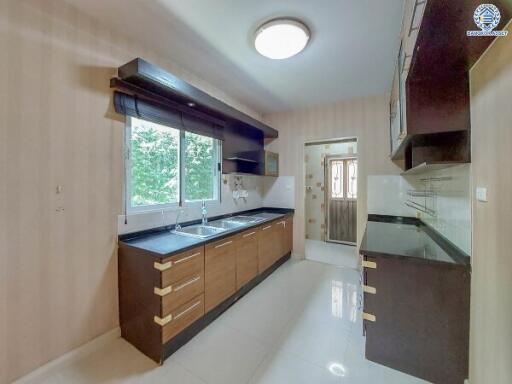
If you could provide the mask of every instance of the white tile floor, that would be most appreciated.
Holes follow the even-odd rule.
[[[354,246],[334,243],[330,243],[316,240],[307,239],[305,243],[305,258],[308,260],[320,262],[336,266],[350,268],[357,268],[358,261],[357,248]]]
[[[305,260],[287,262],[167,360],[162,366],[158,366],[122,339],[118,339],[100,350],[54,374],[45,380],[44,384],[85,383],[153,383],[188,384],[302,384],[344,383],[355,384],[413,384],[425,382],[368,361],[364,359],[360,312],[356,308],[359,289],[358,271]]]

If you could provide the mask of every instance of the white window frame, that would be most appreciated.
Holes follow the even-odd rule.
[[[175,210],[186,205],[192,205],[204,200],[185,200],[185,187],[184,178],[186,165],[184,160],[186,147],[185,136],[185,131],[169,126],[169,128],[178,130],[180,138],[179,140],[178,171],[178,201],[173,203],[159,204],[140,206],[132,206],[131,201],[132,201],[131,186],[132,182],[131,178],[132,160],[131,154],[132,134],[132,117],[126,116],[124,142],[125,186],[124,190],[125,212],[128,214],[134,214],[154,212],[168,210]],[[221,148],[221,144],[220,140],[214,139],[214,150],[215,160],[212,165],[214,178],[214,195],[212,199],[204,199],[205,202],[220,202],[220,185],[221,179],[220,174]]]
[[[185,183],[184,181],[180,183],[181,192],[181,196],[184,204],[192,204],[204,201],[207,202],[214,202],[220,200],[220,170],[221,148],[220,142],[218,139],[214,139],[214,160],[212,166],[212,172],[214,176],[214,181],[213,198],[207,199],[187,200],[185,190]],[[186,142],[185,137],[186,131],[181,131],[180,149],[182,148],[181,152],[180,161],[180,181],[182,181],[181,176],[185,174],[186,163],[185,162]]]

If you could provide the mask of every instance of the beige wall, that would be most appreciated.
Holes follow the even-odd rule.
[[[60,0],[1,0],[0,5],[0,316],[0,383],[5,383],[118,326],[116,234],[118,216],[122,211],[122,142],[123,124],[112,112],[108,81],[118,66],[139,55],[162,66],[231,104],[257,117],[256,113],[238,104],[223,93],[152,52],[92,21]],[[63,188],[61,194],[55,194],[58,184]]]
[[[477,65],[471,70],[472,147],[472,186],[473,192],[478,185],[488,187],[488,202],[484,203],[473,201],[473,258],[471,316],[470,364],[470,384],[507,384],[512,382],[512,239],[510,230],[512,217],[512,172],[510,166],[512,139],[512,111],[511,107],[512,85],[512,26],[509,25],[509,37],[498,39]]]
[[[358,244],[363,236],[367,214],[367,175],[398,174],[401,170],[393,164],[389,158],[390,145],[389,140],[389,95],[382,95],[362,99],[358,99],[293,111],[276,113],[264,116],[265,120],[272,126],[279,130],[279,139],[267,146],[269,150],[280,152],[280,171],[281,175],[295,176],[296,212],[294,223],[294,253],[299,257],[304,257],[305,221],[305,215],[304,196],[305,192],[304,181],[305,174],[304,165],[304,143],[315,140],[335,138],[357,137],[359,177],[358,192]]]

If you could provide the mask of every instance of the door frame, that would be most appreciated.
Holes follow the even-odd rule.
[[[345,155],[351,158],[358,158],[359,154],[359,140],[357,136],[345,136],[347,137],[331,138],[325,139],[309,140],[305,141],[302,147],[302,184],[300,187],[302,190],[302,205],[304,214],[303,217],[304,232],[303,234],[304,240],[308,240],[305,238],[308,218],[306,212],[306,206],[307,194],[305,190],[307,179],[307,175],[305,162],[304,158],[305,154],[305,148],[312,145],[331,144],[341,143],[346,142],[355,142],[358,149],[355,154],[341,154],[341,156]],[[355,243],[345,243],[348,245],[352,245],[357,246],[357,239]],[[357,238],[357,221],[358,221],[356,217],[356,240]],[[325,175],[324,177],[324,187],[325,185]],[[327,225],[326,220],[323,225]],[[358,176],[359,174],[359,166],[358,168]],[[325,200],[325,194],[324,196],[324,202]],[[325,193],[325,188],[324,189],[324,195]],[[327,239],[327,232],[326,237]],[[359,187],[359,181],[358,184]]]
[[[329,223],[330,201],[331,188],[330,169],[329,165],[330,161],[337,160],[355,160],[358,162],[357,152],[355,155],[326,155],[324,162],[324,183],[325,187],[324,190],[325,212],[325,230],[326,242],[333,243],[344,244],[354,246],[356,246],[357,242],[357,213],[356,216],[355,230],[356,234],[356,242],[343,241],[332,239],[330,237],[330,227]],[[357,205],[358,199],[357,197],[354,199],[349,199],[345,198],[339,200],[348,200],[355,201],[357,211]],[[359,171],[359,167],[357,167],[356,179],[358,182]],[[347,171],[344,166],[344,180],[347,175]]]

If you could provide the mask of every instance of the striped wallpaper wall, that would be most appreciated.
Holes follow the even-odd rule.
[[[109,78],[117,73],[115,68],[138,56],[160,65],[217,97],[257,117],[255,112],[236,102],[217,89],[151,51],[91,20],[61,0],[1,0],[0,5],[0,143],[0,383],[6,383],[118,326],[116,234],[118,214],[122,213],[123,158],[122,153],[123,122],[112,111]]]
[[[294,223],[294,254],[300,258],[304,256],[305,242],[305,207],[304,203],[305,191],[304,143],[310,141],[337,138],[358,137],[358,147],[359,174],[358,183],[358,244],[362,238],[365,226],[367,213],[367,175],[398,174],[401,170],[389,160],[389,95],[378,95],[372,97],[357,99],[292,111],[275,113],[264,116],[265,121],[279,130],[279,139],[267,145],[269,150],[280,152],[280,171],[281,175],[295,176],[296,212]]]

